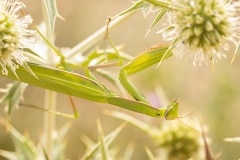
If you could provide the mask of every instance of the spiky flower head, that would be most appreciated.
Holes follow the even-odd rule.
[[[187,53],[187,57],[193,57],[193,61],[194,65],[201,65],[202,61],[207,63],[209,59],[214,63],[218,59],[225,57],[224,50],[229,50],[229,42],[233,42],[234,45],[237,45],[237,42],[240,36],[240,18],[236,15],[239,8],[239,2],[235,2],[231,0],[176,0],[178,1],[173,0],[172,4],[174,4],[173,10],[169,12],[168,17],[168,26],[166,29],[162,30],[163,36],[165,39],[173,41],[173,53],[179,57],[181,57]]]
[[[164,126],[160,133],[156,134],[154,139],[156,140],[159,146],[159,156],[158,154],[159,159],[176,160],[174,159],[182,160],[191,159],[189,158],[198,159],[202,159],[199,157],[203,156],[201,154],[202,147],[201,140],[201,134],[191,128],[182,125],[178,123],[170,123],[169,124]]]
[[[17,0],[0,0],[0,65],[2,69],[2,74],[7,75],[8,73],[8,68],[15,73],[15,72],[19,65],[23,65],[26,61],[27,59],[23,54],[23,49],[31,46],[33,42],[33,38],[29,38],[33,33],[33,31],[27,29],[28,26],[32,21],[31,17],[28,15],[20,17],[18,13],[21,8],[25,7],[25,5]]]

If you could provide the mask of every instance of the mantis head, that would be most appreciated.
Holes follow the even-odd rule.
[[[166,120],[173,120],[178,118],[178,103],[176,99],[174,102],[167,106],[166,110],[165,111],[164,116]]]

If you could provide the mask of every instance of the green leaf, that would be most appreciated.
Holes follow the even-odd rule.
[[[100,142],[95,143],[97,144],[92,144],[92,142],[90,143],[87,143],[88,148],[87,150],[82,157],[81,160],[88,160],[95,159],[93,158],[97,155],[100,148]],[[103,137],[103,142],[101,143],[105,143],[105,145],[109,146],[118,135],[125,125],[123,124],[107,135],[108,136]],[[86,139],[85,137],[84,139]],[[87,141],[89,142],[89,140]]]
[[[103,130],[101,125],[100,120],[97,121],[98,133],[100,145],[99,148],[100,146],[101,156],[102,160],[109,160],[110,158],[108,147],[109,146],[105,143]]]
[[[42,58],[39,54],[28,48],[24,48],[23,51],[29,54],[31,55],[29,56],[32,56],[35,60],[37,58],[42,60],[45,61],[44,58]]]
[[[9,132],[11,135],[14,144],[15,150],[15,152],[11,152],[2,150],[0,150],[0,155],[10,160],[47,160],[49,159],[45,149],[42,146],[42,142],[43,144],[46,139],[44,134],[41,138],[40,143],[36,144],[28,137],[22,134],[18,131],[10,124],[6,121],[0,119],[0,123],[7,127]],[[53,156],[52,160],[64,160],[66,159],[64,154],[65,150],[65,146],[64,139],[69,129],[70,125],[66,123],[60,130],[56,131],[56,132],[58,136],[53,136],[52,142],[53,144]]]
[[[167,10],[165,9],[161,9],[159,12],[159,13],[155,19],[154,20],[149,30],[151,30],[162,18],[165,14]]]
[[[153,129],[153,126],[150,125],[141,121],[136,118],[125,113],[120,112],[116,111],[111,111],[107,110],[106,112],[105,110],[105,114],[109,115],[114,117],[125,121],[137,127],[143,131],[147,133],[152,129]]]
[[[148,159],[149,160],[156,160],[156,159],[151,151],[148,147],[145,147],[146,153],[147,151]]]
[[[53,146],[54,150],[52,159],[55,160],[64,160],[66,159],[65,155],[66,145],[64,142],[66,137],[66,135],[68,132],[71,126],[70,124],[65,124],[62,128],[57,131],[57,135],[59,136],[53,136]]]
[[[126,14],[137,10],[142,8],[145,4],[145,2],[141,0],[140,0],[136,2],[134,2],[134,3],[131,7],[125,10],[118,15],[118,16],[122,16]]]
[[[122,159],[124,160],[128,160],[132,159],[132,156],[134,152],[134,142],[130,142],[126,148],[125,147],[125,151]]]
[[[13,152],[2,150],[0,148],[0,156],[4,157],[9,160],[19,160],[19,156],[21,155],[17,154],[19,153]]]
[[[9,126],[10,132],[12,136],[15,148],[16,148],[16,152],[19,153],[19,160],[33,160],[37,159],[38,153],[37,149],[34,143],[28,138],[24,136],[16,130],[13,126]]]
[[[48,28],[51,35],[55,32],[54,31],[56,19],[59,16],[56,3],[56,0],[43,0],[44,5],[46,12],[47,16],[46,14],[48,21]]]
[[[18,107],[21,100],[23,96],[22,97],[24,89],[26,88],[27,84],[19,82],[15,82],[11,84],[8,84],[6,89],[1,91],[4,91],[5,93],[0,100],[0,103],[6,103],[6,104],[5,108],[6,106],[8,116],[11,117],[13,110]]]

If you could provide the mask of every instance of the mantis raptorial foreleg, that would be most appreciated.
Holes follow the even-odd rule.
[[[128,79],[127,77],[130,75],[135,74],[135,73],[147,68],[148,67],[157,63],[158,63],[164,59],[165,59],[171,56],[171,52],[169,51],[167,46],[155,46],[146,51],[142,54],[133,60],[131,61],[121,69],[119,75],[119,79],[123,86],[130,95],[136,99],[136,100],[146,102],[147,104],[147,101],[139,92],[134,86]]]
[[[131,110],[145,112],[143,108],[147,108],[151,107],[148,102],[142,95],[134,85],[129,81],[128,76],[138,72],[150,66],[160,62],[165,59],[166,59],[172,55],[168,46],[162,46],[158,45],[149,49],[143,53],[139,56],[132,60],[130,60],[128,64],[124,65],[121,69],[119,73],[119,80],[124,88],[135,100],[139,101],[140,102],[133,101],[126,99],[118,97],[109,97],[107,100],[108,103],[120,106]],[[172,106],[171,107],[165,108],[161,112],[157,113],[151,114],[151,116],[163,116],[167,119],[172,119],[177,118],[177,111],[178,107],[177,102],[174,102],[168,106]],[[85,63],[85,67],[87,68],[87,75],[91,77],[93,77],[90,70],[89,69],[89,65],[91,61],[95,60],[95,58],[98,59],[101,54],[97,54],[97,52],[94,52]],[[109,56],[113,55],[115,60],[121,58],[119,59],[123,59],[122,55],[117,52],[117,54],[111,53],[113,54],[107,54],[105,55]],[[96,65],[98,66],[94,66],[94,69],[104,68],[100,65]],[[111,66],[111,64],[104,64],[104,67],[108,66],[107,65]],[[113,44],[112,47],[114,47],[114,51],[116,51],[116,48]],[[92,78],[95,80],[97,79]]]
[[[121,69],[119,75],[119,79],[121,83],[126,90],[135,100],[140,101],[144,103],[149,104],[148,102],[137,89],[128,79],[128,76],[138,72],[150,66],[160,62],[165,59],[166,59],[172,55],[172,54],[169,49],[168,46],[164,46],[158,45],[149,49],[131,61]],[[178,103],[175,101],[166,108],[164,108],[164,115],[165,119],[173,119],[177,118],[178,114]]]

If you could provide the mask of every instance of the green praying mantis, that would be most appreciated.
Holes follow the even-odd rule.
[[[129,110],[147,115],[154,117],[163,117],[168,120],[176,119],[178,115],[178,102],[176,101],[173,102],[165,108],[160,108],[151,106],[141,95],[133,85],[128,79],[128,76],[133,74],[146,68],[154,64],[159,62],[160,60],[168,58],[171,54],[168,50],[168,46],[158,46],[150,49],[146,51],[142,54],[125,65],[120,69],[119,75],[119,79],[122,85],[126,90],[133,98],[133,100],[123,98],[111,90],[106,86],[102,84],[96,80],[92,78],[75,73],[48,67],[38,64],[31,63],[27,63],[28,66],[35,75],[34,77],[32,73],[31,74],[27,68],[21,65],[15,74],[9,71],[9,75],[3,75],[3,76],[36,86],[47,89],[73,96],[97,102],[106,103],[118,106]]]
[[[41,64],[32,63],[28,62],[24,65],[19,67],[16,71],[16,73],[9,71],[8,75],[1,75],[15,80],[46,89],[52,90],[58,92],[96,102],[112,104],[132,111],[155,117],[163,117],[168,120],[170,120],[178,118],[178,102],[174,101],[166,107],[164,108],[156,106],[151,106],[149,103],[129,80],[128,76],[134,74],[171,56],[171,52],[168,46],[164,46],[158,45],[147,50],[137,57],[130,60],[127,64],[123,65],[122,64],[124,57],[120,54],[111,40],[108,33],[108,29],[109,21],[106,32],[107,37],[114,51],[113,53],[104,53],[94,52],[85,57],[85,60],[80,64],[85,70],[85,76],[69,71],[70,65],[65,58],[42,34],[34,25],[32,27],[52,50],[60,57],[60,67],[55,68]],[[132,99],[123,98],[101,82],[91,73],[90,67],[91,61],[98,61],[97,65],[102,63],[106,57],[109,59],[117,60],[121,62],[121,68],[119,72],[119,78],[118,78],[122,85],[132,98]],[[111,79],[109,75],[102,72],[98,72],[108,78]],[[135,5],[131,8],[139,9],[135,7]],[[24,15],[23,11],[20,12]],[[31,53],[31,50],[27,50]]]

